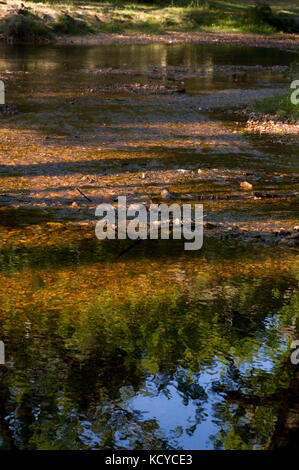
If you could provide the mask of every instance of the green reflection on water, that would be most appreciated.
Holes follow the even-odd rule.
[[[90,260],[91,246],[74,249],[78,241],[72,239],[60,247],[59,258],[43,257],[48,251],[35,251],[34,272],[30,268],[30,264],[17,262],[9,272],[2,272],[0,337],[5,340],[7,352],[7,367],[1,369],[1,410],[2,448],[43,449],[133,448],[186,448],[188,440],[199,433],[198,448],[213,447],[232,449],[263,448],[292,442],[294,430],[298,424],[295,413],[297,378],[296,366],[290,364],[289,340],[296,335],[296,313],[298,309],[293,254],[275,253],[273,249],[252,248],[253,252],[229,244],[217,246],[217,241],[207,240],[200,255],[187,256],[178,246],[169,251],[163,243],[145,245],[121,260]],[[147,418],[142,408],[134,409],[134,400],[141,391],[160,401],[162,395],[178,403],[178,424],[172,430],[164,426],[159,416]],[[201,428],[212,421],[214,434],[200,439]],[[191,423],[183,417],[189,405],[194,412]],[[206,387],[200,381],[208,370],[212,373]],[[155,389],[150,391],[148,379],[155,380]],[[103,252],[109,253],[108,244]]]

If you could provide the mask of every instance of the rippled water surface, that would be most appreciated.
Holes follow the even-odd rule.
[[[276,50],[226,46],[152,45],[144,46],[52,47],[0,47],[0,78],[5,81],[8,112],[0,114],[0,337],[6,345],[6,365],[0,367],[0,448],[39,449],[260,449],[296,447],[298,427],[298,367],[290,362],[291,342],[298,337],[296,322],[298,314],[298,267],[296,243],[281,238],[281,233],[290,234],[298,220],[298,145],[275,137],[246,133],[244,119],[226,111],[247,104],[248,97],[279,93],[288,86],[282,69],[294,59],[293,54]],[[144,241],[128,250],[128,241],[98,241],[94,234],[94,207],[105,198],[113,201],[117,195],[127,195],[130,201],[159,200],[161,188],[166,186],[178,201],[183,196],[193,202],[203,197],[205,220],[215,229],[205,230],[203,249],[187,253],[179,240]],[[277,197],[258,197],[239,188],[242,180],[249,180],[256,191]]]

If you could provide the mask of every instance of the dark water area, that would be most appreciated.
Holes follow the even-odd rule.
[[[58,69],[66,70],[64,68],[77,69],[83,67],[92,67],[96,66],[107,67],[136,66],[140,71],[143,67],[164,65],[171,66],[190,66],[195,67],[205,65],[233,65],[262,66],[289,65],[294,59],[295,53],[272,48],[259,48],[250,46],[212,45],[181,44],[173,45],[149,44],[151,45],[133,45],[69,46],[60,46],[56,47],[50,46],[33,46],[15,45],[11,46],[7,45],[0,47],[1,59],[10,63],[12,68],[19,70],[21,65],[32,69],[42,69],[45,61],[56,63]]]
[[[298,199],[259,199],[208,201],[204,204],[205,221],[244,225],[248,233],[256,233],[256,241],[229,237],[228,232],[213,238],[204,232],[203,248],[197,252],[186,252],[180,240],[145,241],[121,256],[124,242],[97,240],[94,233],[94,205],[78,196],[78,186],[94,201],[107,191],[139,198],[157,197],[165,184],[175,194],[210,195],[243,195],[238,183],[247,178],[258,191],[295,194],[298,189],[298,145],[284,145],[271,138],[244,133],[242,120],[223,111],[233,105],[235,97],[223,102],[223,93],[238,88],[246,94],[251,90],[288,87],[286,80],[276,67],[290,65],[295,54],[271,49],[225,46],[173,45],[69,47],[24,47],[0,45],[0,77],[6,85],[6,103],[14,103],[18,112],[0,115],[0,338],[5,344],[5,365],[0,365],[0,449],[285,449],[298,447],[298,365],[291,361],[292,342],[298,339],[298,251],[293,244],[266,243],[260,231],[288,230],[298,223]],[[210,99],[209,110],[199,110],[206,96]]]

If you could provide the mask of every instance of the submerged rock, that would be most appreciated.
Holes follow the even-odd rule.
[[[240,188],[244,190],[251,190],[253,189],[253,185],[250,183],[246,181],[242,181],[240,184]]]

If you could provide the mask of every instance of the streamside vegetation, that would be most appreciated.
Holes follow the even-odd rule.
[[[285,121],[293,121],[297,122],[299,119],[299,109],[298,96],[299,94],[297,90],[299,87],[296,79],[299,75],[299,48],[297,51],[297,59],[292,62],[290,66],[286,71],[287,79],[292,83],[292,87],[289,92],[279,96],[268,97],[255,101],[250,108],[252,111],[273,117],[274,116],[280,120]]]
[[[199,32],[208,32],[269,33],[299,33],[298,9],[294,3],[283,0],[267,3],[259,1],[255,3],[242,0],[236,2],[205,0],[179,0],[165,1],[161,0],[137,2],[115,1],[97,2],[85,1],[79,2],[71,1],[56,1],[26,2],[9,9],[6,3],[0,4],[0,32],[4,38],[8,38],[16,41],[35,41],[48,40],[56,34],[64,34],[81,35],[91,33],[133,33],[164,34],[170,31]]]

